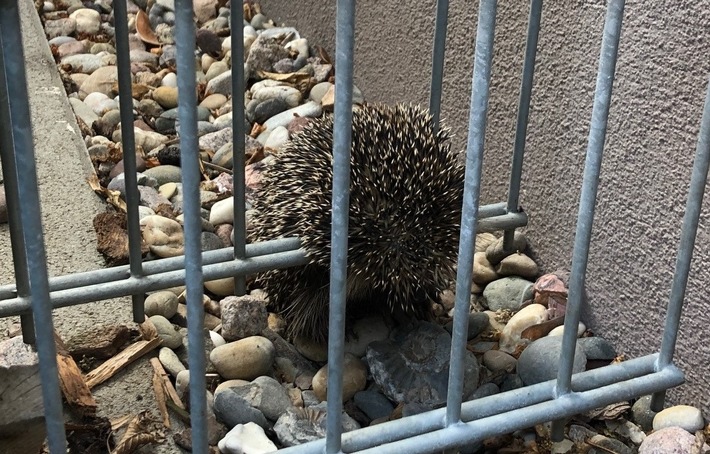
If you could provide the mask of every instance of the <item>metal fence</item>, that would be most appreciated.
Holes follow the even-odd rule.
[[[564,418],[601,406],[653,393],[652,408],[660,410],[666,389],[682,384],[685,375],[671,363],[710,159],[710,90],[706,98],[664,334],[660,353],[572,375],[576,328],[579,321],[596,197],[625,1],[609,0],[605,20],[574,247],[558,379],[462,403],[463,372],[475,236],[477,232],[503,229],[507,246],[515,229],[528,223],[518,201],[542,1],[531,0],[527,40],[508,198],[506,202],[478,207],[497,0],[480,0],[471,95],[463,211],[447,404],[444,408],[343,434],[341,428],[342,370],[347,247],[349,168],[355,0],[338,0],[337,7],[332,254],[331,262],[327,431],[326,439],[282,450],[286,453],[325,452],[422,453],[439,451],[553,420],[553,438],[561,439]],[[202,293],[203,281],[235,276],[235,294],[245,294],[244,275],[307,262],[297,238],[245,245],[244,172],[234,172],[235,248],[201,253],[196,96],[194,72],[195,29],[192,0],[175,0],[181,160],[184,192],[185,256],[142,264],[141,257],[131,95],[120,97],[131,265],[49,278],[47,272],[17,0],[0,0],[0,149],[7,196],[16,284],[0,286],[0,317],[20,315],[25,342],[37,344],[50,453],[65,453],[66,442],[53,335],[52,309],[131,294],[135,322],[143,322],[143,293],[185,283],[187,290],[191,422],[193,453],[207,453],[205,378]],[[437,1],[430,108],[437,122],[440,111],[448,1]],[[131,93],[126,2],[118,0],[114,3],[120,93]],[[244,105],[233,102],[234,170],[244,168]],[[237,26],[231,37],[234,63],[243,61],[242,34]],[[244,93],[243,65],[233,65],[233,94]],[[231,8],[231,24],[243,23],[243,10]]]

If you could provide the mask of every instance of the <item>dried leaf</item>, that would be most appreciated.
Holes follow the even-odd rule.
[[[526,339],[533,340],[533,341],[545,336],[556,327],[563,325],[564,321],[564,316],[558,317],[539,324],[531,326],[523,330],[521,334],[521,338]]]
[[[611,404],[604,407],[593,409],[583,414],[590,419],[605,420],[611,420],[619,418],[620,416],[631,408],[631,405],[627,401]]]
[[[136,30],[138,35],[144,42],[158,46],[162,45],[158,38],[155,34],[151,27],[149,19],[147,14],[143,11],[139,10],[136,16]]]
[[[154,422],[147,417],[147,412],[143,411],[137,415],[130,423],[123,437],[116,447],[112,454],[130,454],[146,444],[161,443],[165,440],[163,433],[151,427]]]
[[[282,82],[285,82],[294,86],[303,93],[307,93],[313,84],[310,75],[306,73],[298,73],[300,72],[282,74],[280,73],[275,73],[264,71],[259,71],[258,74],[262,79],[269,79]]]
[[[128,414],[121,417],[117,418],[111,421],[110,420],[111,428],[114,432],[115,431],[119,430],[128,424],[134,417],[133,415],[129,414]]]
[[[108,190],[107,188],[102,187],[97,176],[94,172],[87,180],[88,183],[92,190],[106,199],[106,201],[118,209],[125,213],[127,211],[127,207],[125,201],[120,197],[120,192]]]

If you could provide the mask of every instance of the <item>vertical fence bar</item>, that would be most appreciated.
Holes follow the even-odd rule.
[[[11,124],[8,94],[5,77],[4,60],[0,51],[0,158],[2,162],[5,182],[6,200],[9,217],[8,219],[17,295],[23,297],[29,296],[29,283],[26,254],[24,247],[24,235],[21,221],[20,202],[18,191],[18,183]],[[34,327],[34,320],[32,314],[22,314],[20,318],[23,341],[28,344],[34,344],[36,340],[36,335]],[[0,44],[2,41],[2,36],[0,36]]]
[[[435,25],[435,32],[432,61],[432,72],[430,90],[429,112],[432,116],[435,130],[439,128],[441,107],[441,102],[443,78],[443,74],[445,59],[445,48],[448,18],[449,0],[438,0],[437,3]]]
[[[706,96],[698,138],[686,208],[683,220],[678,254],[665,323],[660,353],[657,363],[657,370],[661,370],[671,364],[678,334],[680,319],[688,278],[702,205],[710,162],[710,84],[709,82]],[[665,392],[653,394],[651,408],[655,411],[662,410]]]
[[[124,165],[124,173],[127,208],[127,225],[129,244],[129,259],[131,276],[138,277],[143,276],[141,245],[142,240],[140,231],[138,207],[140,199],[137,184],[137,169],[135,147],[133,107],[130,53],[128,33],[127,12],[126,0],[118,0],[114,1],[115,36],[116,42],[120,116],[121,120],[121,143]],[[134,322],[141,323],[145,322],[144,305],[144,293],[132,294],[132,306]]]
[[[185,246],[186,298],[188,317],[188,359],[190,374],[190,404],[192,452],[199,454],[208,454],[208,446],[206,408],[206,362],[204,346],[204,310],[202,301],[203,289],[203,278],[201,254],[201,221],[199,191],[200,176],[199,165],[199,150],[197,128],[197,104],[195,62],[196,33],[193,18],[193,0],[177,0],[175,4],[176,22],[177,64],[178,88],[180,103],[178,114],[180,122],[180,146],[183,190]],[[232,8],[240,8],[242,4],[235,4]]]
[[[4,58],[6,85],[9,96],[9,107],[15,154],[19,196],[25,208],[19,211],[24,232],[24,243],[26,258],[28,264],[29,286],[32,307],[36,328],[36,346],[40,365],[39,372],[41,384],[49,450],[51,454],[66,453],[66,440],[56,358],[56,351],[46,263],[46,254],[42,226],[42,218],[33,145],[33,138],[24,64],[24,56],[18,5],[17,0],[0,0],[0,30],[2,51]]]
[[[480,0],[479,7],[469,119],[464,193],[459,250],[458,255],[455,310],[453,324],[446,420],[447,425],[460,423],[464,375],[463,366],[468,326],[469,300],[471,288],[473,261],[476,232],[486,123],[497,4],[497,0]]]
[[[534,73],[538,39],[540,27],[542,7],[542,0],[532,0],[529,17],[524,64],[521,85],[515,137],[507,204],[507,212],[517,212],[519,208],[519,199],[525,146]],[[504,250],[512,249],[515,229],[504,231]]]
[[[606,132],[624,8],[625,0],[609,0],[601,46],[601,52],[589,136],[574,246],[569,287],[569,296],[566,312],[556,391],[558,397],[571,392],[571,379],[577,334],[577,328],[580,317],[591,236],[599,177]],[[563,426],[561,421],[556,421],[553,425],[553,440],[561,440]]]
[[[245,110],[243,97],[245,90],[244,84],[243,7],[232,7],[230,11],[231,29],[232,95],[233,160],[233,185],[234,217],[233,221],[234,241],[234,259],[246,259],[246,257],[245,184]],[[246,279],[245,275],[235,276],[235,295],[240,296],[246,294]]]
[[[326,453],[333,454],[341,452],[342,418],[342,403],[344,339],[346,296],[350,173],[350,158],[352,122],[353,68],[355,13],[355,0],[337,0],[336,33],[336,67],[333,145],[333,179],[332,202],[331,264],[329,296],[330,300],[329,323],[327,403],[326,436]]]

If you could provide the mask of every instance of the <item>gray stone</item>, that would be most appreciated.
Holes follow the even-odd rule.
[[[471,394],[466,400],[472,400],[481,398],[497,394],[500,392],[499,386],[492,382],[489,382],[482,385]]]
[[[640,397],[631,407],[632,421],[645,431],[650,431],[653,427],[653,422],[657,413],[651,410],[650,405],[652,396],[649,395]]]
[[[229,67],[226,62],[222,61],[217,61],[212,64],[205,74],[205,78],[208,82],[220,75],[228,71],[229,71]]]
[[[605,453],[612,452],[616,454],[634,454],[635,450],[633,450],[620,441],[598,434],[591,438],[589,441],[595,448],[595,451],[596,452],[601,452]],[[596,449],[597,448],[602,448],[600,449]]]
[[[559,367],[558,363],[562,346],[562,339],[559,335],[554,337],[544,337],[533,342],[527,346],[520,356],[517,363],[517,372],[522,380],[526,385],[530,385],[554,379],[557,377]],[[573,373],[583,372],[585,369],[587,359],[581,348],[576,348],[573,363]]]
[[[367,417],[373,420],[390,416],[394,409],[394,405],[381,393],[373,390],[365,390],[356,393],[353,398],[355,405],[367,415]]]
[[[520,277],[507,277],[489,283],[484,289],[483,294],[487,306],[491,311],[504,310],[518,311],[526,300],[532,299],[533,295],[533,283]]]
[[[493,372],[501,372],[512,373],[516,368],[517,360],[512,356],[504,352],[497,350],[490,350],[485,352],[482,359],[483,365]]]
[[[213,156],[211,160],[212,163],[231,170],[233,165],[233,142],[228,142],[218,149]]]
[[[329,82],[321,82],[312,87],[309,95],[309,99],[315,102],[320,103],[325,95],[331,88],[333,84]]]
[[[218,420],[222,422],[230,429],[239,424],[246,424],[250,422],[256,423],[263,428],[269,428],[270,426],[263,413],[253,407],[242,397],[232,389],[228,388],[216,394],[214,400],[214,412]]]
[[[223,129],[207,134],[199,138],[199,145],[201,149],[210,149],[214,151],[219,150],[225,143],[231,142],[232,138],[232,127],[228,127]]]
[[[588,360],[601,360],[612,361],[617,355],[615,349],[611,343],[602,337],[593,336],[593,337],[578,338],[577,345],[583,349]]]
[[[261,124],[270,118],[286,110],[289,106],[282,98],[274,98],[272,99],[268,99],[258,103],[254,109],[253,120],[256,122]]]
[[[342,397],[343,403],[349,400],[358,392],[364,390],[367,382],[367,367],[359,358],[350,353],[345,353],[343,363],[343,374]],[[314,376],[312,381],[313,391],[321,402],[327,400],[328,374],[328,365],[326,364],[319,369]]]
[[[495,270],[500,276],[518,276],[530,279],[535,279],[539,273],[539,268],[533,259],[522,253],[514,253],[504,258],[496,267]]]
[[[272,117],[263,124],[266,130],[259,135],[257,139],[263,144],[266,139],[267,133],[279,126],[287,126],[295,116],[306,117],[317,117],[321,115],[322,111],[321,105],[310,100],[309,102],[285,111]]]
[[[283,85],[278,85],[274,86],[264,86],[258,90],[254,90],[252,99],[260,101],[260,104],[278,99],[284,107],[281,111],[297,106],[301,104],[302,98],[301,92],[294,87]]]
[[[177,327],[164,317],[160,315],[155,315],[148,318],[155,326],[158,333],[158,337],[163,341],[162,345],[169,348],[174,349],[182,346],[182,336]]]
[[[171,349],[167,347],[162,347],[159,352],[158,358],[161,363],[168,373],[174,377],[177,377],[180,372],[181,372],[187,369],[180,360],[177,354]]]
[[[352,332],[352,336],[347,336],[345,341],[344,352],[353,354],[358,357],[363,357],[366,353],[367,347],[371,342],[384,340],[388,337],[390,330],[381,316],[374,315],[367,317],[359,318],[353,324],[351,328]]]
[[[92,127],[93,123],[99,119],[98,115],[88,106],[83,102],[76,98],[69,98],[69,101],[76,116],[79,118],[90,128]]]
[[[325,403],[310,407],[314,410],[318,410],[315,414],[310,414],[301,409],[291,408],[279,418],[274,426],[274,430],[280,442],[286,447],[301,444],[319,439],[325,437],[325,419],[327,415]],[[359,425],[346,413],[342,412],[342,428],[343,432],[347,432],[358,429]]]
[[[272,130],[266,139],[264,143],[264,147],[273,150],[279,150],[288,142],[289,138],[289,132],[287,128],[282,126],[279,126]]]
[[[114,84],[116,84],[118,79],[116,66],[104,66],[97,69],[84,80],[79,89],[80,97],[84,97],[90,93],[96,92],[100,92],[110,96],[112,95]]]
[[[135,62],[146,63],[153,66],[158,66],[158,62],[159,56],[151,52],[136,49],[130,51],[130,61]]]
[[[101,20],[99,12],[95,10],[87,8],[81,8],[71,13],[69,17],[75,20],[76,24],[76,31],[79,33],[83,33],[91,35],[99,32],[101,25]]]
[[[500,392],[504,392],[516,389],[521,388],[525,385],[522,380],[518,374],[506,374],[503,379],[500,385]]]
[[[173,165],[161,165],[159,166],[153,167],[143,172],[143,174],[150,177],[155,179],[159,186],[171,182],[175,182],[173,183],[181,182],[181,168]]]
[[[67,37],[75,31],[76,27],[76,22],[73,18],[69,17],[70,18],[64,18],[53,20],[45,20],[45,32],[50,40],[61,37]]]
[[[278,381],[273,378],[266,376],[256,377],[251,383],[235,386],[223,389],[215,394],[218,395],[222,392],[230,391],[234,393],[254,408],[258,410],[268,419],[275,422],[292,404],[287,391]]]
[[[488,315],[483,312],[474,312],[469,314],[468,331],[467,340],[471,340],[478,336],[489,327],[489,319]],[[445,325],[445,329],[450,333],[452,333],[453,327],[453,320]]]
[[[211,232],[207,232],[203,231],[200,238],[201,240],[201,249],[203,252],[213,250],[220,249],[223,247],[222,240],[215,234]]]
[[[658,430],[669,427],[679,427],[684,429],[691,433],[704,429],[705,423],[701,411],[697,408],[687,405],[677,405],[665,409],[657,413],[653,420],[653,430]]]
[[[229,341],[240,339],[259,334],[267,327],[267,313],[265,301],[247,295],[238,297],[234,296],[226,297],[220,301],[222,328],[222,336]]]
[[[67,56],[61,59],[61,65],[70,65],[72,68],[72,72],[77,72],[85,74],[91,74],[101,67],[102,67],[102,57],[92,54],[78,54]]]
[[[217,75],[208,82],[206,86],[205,93],[206,95],[215,94],[221,94],[225,96],[231,96],[232,92],[231,77],[232,72],[233,71],[229,70]]]
[[[167,319],[169,319],[177,313],[177,308],[179,303],[178,298],[173,292],[167,291],[159,291],[149,295],[145,301],[145,312],[147,316],[157,315],[161,315]]]

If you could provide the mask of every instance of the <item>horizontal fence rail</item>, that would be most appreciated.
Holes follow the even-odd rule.
[[[470,105],[461,229],[459,245],[451,355],[446,407],[342,434],[342,390],[347,264],[355,18],[355,0],[337,0],[333,177],[328,381],[327,438],[280,450],[284,453],[429,453],[460,446],[553,420],[553,440],[562,438],[564,418],[612,403],[653,393],[652,408],[661,408],[666,390],[684,383],[684,375],[672,361],[710,161],[710,81],[707,91],[673,283],[660,353],[572,375],[576,328],[580,318],[596,200],[625,4],[624,0],[610,0],[607,5],[574,246],[569,294],[558,377],[554,380],[462,403],[463,369],[476,234],[503,230],[505,248],[511,248],[515,230],[528,224],[528,216],[519,206],[523,162],[542,12],[542,0],[531,0],[507,201],[479,206],[480,189],[496,18],[497,0],[479,1]],[[0,317],[20,315],[24,342],[37,344],[50,454],[66,452],[66,440],[53,334],[52,309],[131,295],[134,321],[143,322],[145,293],[186,284],[190,382],[190,417],[193,453],[207,454],[207,417],[202,295],[204,281],[234,277],[235,295],[246,294],[246,275],[309,263],[298,237],[246,244],[245,199],[244,142],[244,56],[242,27],[234,26],[231,35],[233,68],[232,91],[241,101],[233,103],[234,247],[205,252],[200,249],[201,227],[195,77],[195,26],[192,0],[175,0],[181,162],[184,194],[185,256],[142,262],[135,149],[131,95],[120,97],[129,245],[129,265],[48,278],[17,4],[16,0],[0,0],[0,153],[5,179],[16,284],[0,285]],[[440,116],[449,1],[437,0],[434,32],[429,107],[437,128]],[[131,93],[127,0],[115,0],[114,5],[119,92]],[[231,24],[244,23],[242,8],[231,8]],[[19,211],[19,199],[27,207]]]

